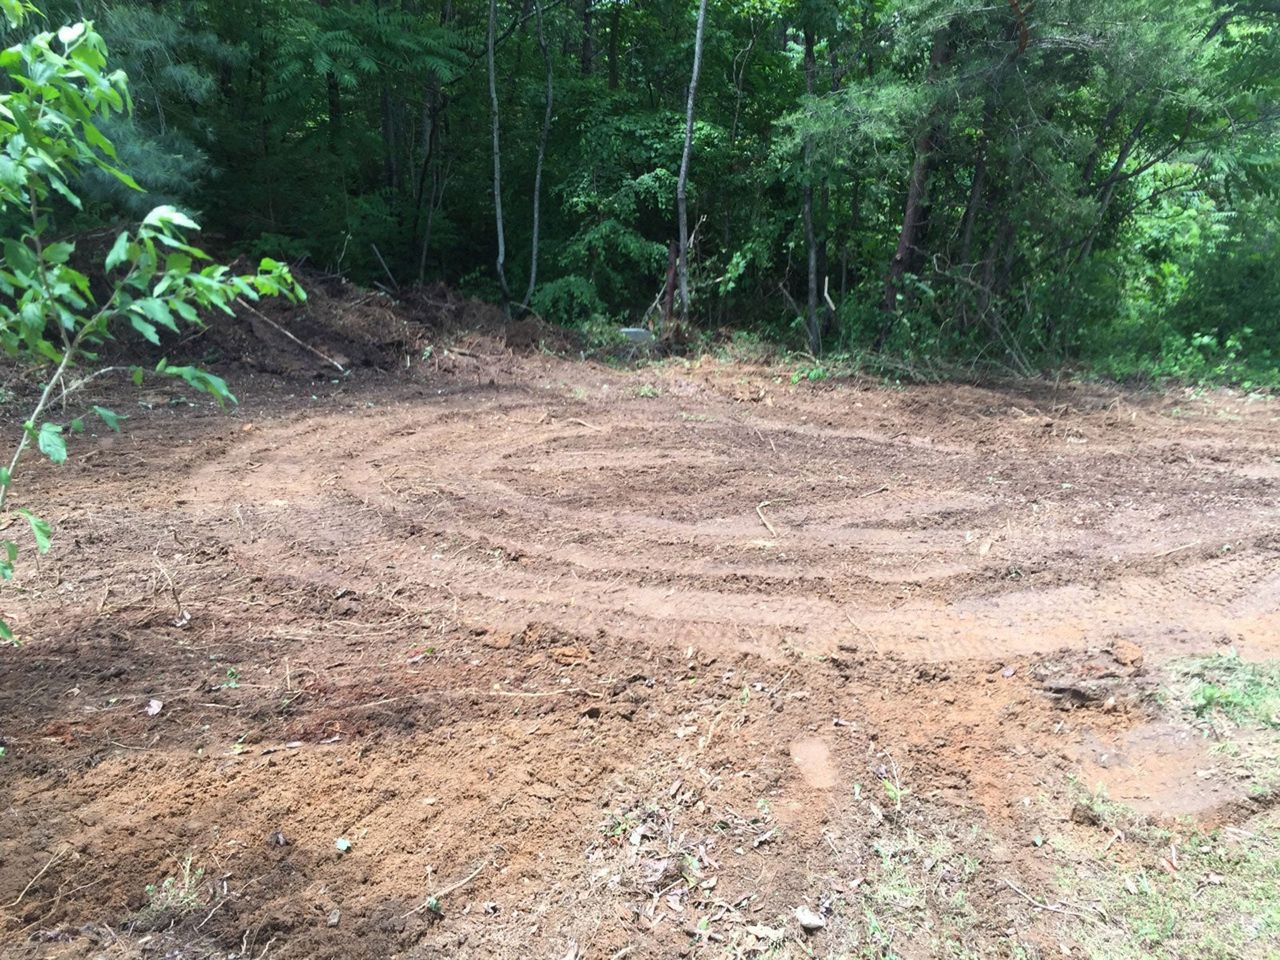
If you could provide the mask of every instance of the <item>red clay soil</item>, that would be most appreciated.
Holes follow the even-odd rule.
[[[76,436],[66,467],[30,464],[19,494],[56,524],[55,549],[38,562],[25,550],[18,589],[4,588],[3,614],[25,639],[0,670],[0,939],[5,957],[754,957],[788,944],[828,956],[856,941],[870,877],[911,862],[931,924],[900,922],[892,954],[925,958],[956,942],[980,956],[1070,954],[1055,915],[1034,905],[1064,863],[1028,839],[1047,828],[1072,831],[1071,779],[1108,784],[1113,797],[1148,813],[1223,821],[1252,816],[1242,783],[1193,775],[1211,761],[1202,742],[1160,715],[1150,698],[1162,663],[1231,646],[1248,659],[1280,656],[1280,421],[1276,404],[1220,395],[1139,396],[1074,385],[887,387],[869,383],[791,384],[782,369],[713,360],[628,371],[513,352],[480,337],[386,369],[312,381],[237,370],[238,407],[226,412],[168,386],[137,395],[109,385],[84,398],[130,413],[124,433]],[[802,931],[797,907],[826,917],[824,930]]]

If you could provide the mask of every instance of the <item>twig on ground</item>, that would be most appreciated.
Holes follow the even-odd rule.
[[[1074,916],[1094,922],[1101,922],[1101,917],[1063,906],[1054,904],[1042,903],[1020,888],[1010,880],[1006,878],[1004,882],[1009,888],[1034,906],[1045,911]]]
[[[489,861],[485,860],[469,874],[464,878],[437,891],[426,899],[423,903],[403,915],[400,919],[406,919],[427,909],[439,906],[441,898],[460,889],[468,884],[478,876],[489,865]]]
[[[1159,559],[1181,551],[1189,549],[1198,545],[1200,541],[1193,541],[1161,552],[1153,555],[1152,559]]]
[[[763,513],[763,508],[770,505],[771,501],[766,500],[757,505],[756,511],[761,521],[772,536],[777,537],[777,532]]]
[[[19,895],[10,903],[6,905],[6,909],[11,909],[19,905],[26,895],[40,878],[56,863],[66,855],[70,850],[71,846],[65,846],[52,856],[27,884]]]
[[[190,619],[190,615],[183,607],[178,589],[171,575],[159,559],[158,548],[152,553],[155,564],[167,582],[177,611],[175,623],[181,626],[185,625]]]
[[[860,498],[866,498],[884,492],[888,492],[890,488],[886,484],[874,489],[866,492],[860,495]]]

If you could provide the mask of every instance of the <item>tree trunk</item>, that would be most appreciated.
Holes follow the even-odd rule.
[[[330,71],[326,76],[326,84],[328,104],[328,123],[330,147],[336,152],[340,141],[343,122],[343,114],[341,94],[336,74]]]
[[[553,70],[552,59],[545,33],[541,0],[533,0],[536,15],[538,43],[544,59],[546,72],[545,101],[545,114],[538,147],[532,205],[531,249],[529,279],[521,310],[528,310],[536,286],[539,251],[540,221],[540,197],[545,156],[553,114]]]
[[[690,302],[688,275],[688,242],[687,187],[688,175],[693,142],[694,116],[697,88],[701,67],[703,39],[707,7],[707,0],[700,0],[695,34],[694,57],[690,84],[688,90],[685,138],[681,164],[677,184],[677,203],[679,238],[679,280],[682,318],[687,321],[689,312]]]
[[[584,77],[590,76],[593,71],[594,53],[593,0],[582,0],[582,24],[581,61],[581,72]]]
[[[496,271],[505,312],[509,313],[511,297],[505,273],[505,230],[502,203],[500,135],[499,104],[497,91],[495,50],[497,17],[497,0],[490,0],[487,39],[487,59],[492,125],[493,183],[493,189],[497,240]]]
[[[803,220],[807,254],[807,275],[808,283],[806,309],[806,324],[809,350],[816,358],[821,352],[821,333],[818,316],[818,252],[814,226],[812,172],[812,142],[810,137],[805,137],[803,149],[804,182],[803,189]],[[815,42],[813,29],[807,26],[804,31],[804,68],[807,94],[811,97],[814,92],[816,65],[814,50]]]
[[[621,24],[621,15],[622,5],[615,2],[611,8],[609,26],[609,38],[607,51],[608,65],[608,85],[610,90],[618,90],[620,78],[619,51]]]
[[[929,116],[923,133],[916,140],[913,166],[909,183],[903,220],[895,253],[891,263],[886,281],[882,309],[887,316],[875,342],[875,349],[880,350],[887,339],[898,304],[903,278],[907,271],[923,220],[929,162],[936,132],[934,118]],[[947,59],[946,28],[942,28],[935,36],[930,62],[930,77],[934,76]]]
[[[669,247],[669,252],[666,279],[663,295],[663,330],[669,329],[671,324],[675,291],[678,256],[677,245],[673,242]]]
[[[995,122],[996,107],[995,92],[988,94],[983,113],[982,131],[974,156],[972,181],[966,208],[962,219],[958,254],[953,265],[962,268],[969,267],[978,216],[986,206],[989,157],[991,146],[991,132]]]
[[[397,135],[395,124],[393,102],[389,86],[383,84],[380,97],[381,119],[384,153],[384,178],[386,187],[391,191],[395,188],[398,178],[397,149],[396,145]]]

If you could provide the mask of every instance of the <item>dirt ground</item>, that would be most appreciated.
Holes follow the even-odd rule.
[[[716,356],[625,369],[510,349],[498,338],[476,336],[413,346],[395,366],[321,378],[238,367],[228,374],[241,404],[224,411],[171,385],[90,387],[84,399],[130,414],[124,432],[75,436],[67,466],[30,463],[19,495],[55,523],[55,547],[3,591],[3,614],[25,641],[0,655],[0,952],[6,957],[475,958],[1280,956],[1278,825],[1264,758],[1276,759],[1273,731],[1208,729],[1179,705],[1180,665],[1208,656],[1268,664],[1280,655],[1280,404],[1221,393],[1140,395],[1072,384],[895,387],[870,381],[790,382],[791,369]],[[1162,936],[1125,903],[1184,894],[1205,911]],[[1228,867],[1249,854],[1249,891]],[[1221,953],[1188,952],[1210,936]]]

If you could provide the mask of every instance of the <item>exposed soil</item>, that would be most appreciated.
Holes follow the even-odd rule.
[[[55,549],[4,592],[4,615],[25,637],[0,670],[0,728],[7,751],[0,780],[0,934],[6,955],[333,958],[761,956],[769,944],[804,944],[823,957],[847,946],[871,877],[914,850],[935,924],[901,923],[891,951],[902,957],[945,956],[938,943],[960,943],[977,955],[1078,955],[1058,913],[1037,907],[1064,861],[1032,839],[1052,828],[1104,844],[1110,835],[1073,813],[1076,779],[1152,816],[1239,824],[1263,810],[1242,779],[1220,772],[1205,740],[1156,703],[1164,663],[1233,646],[1244,658],[1280,657],[1280,407],[1230,396],[1139,396],[1075,385],[887,388],[873,383],[790,384],[785,370],[712,359],[628,371],[512,351],[491,336],[446,346],[428,324],[391,330],[363,371],[311,381],[316,357],[229,372],[241,405],[224,412],[167,385],[137,395],[106,383],[85,400],[130,412],[124,435],[78,436],[66,467],[30,464],[20,494],[56,524]],[[197,907],[149,908],[147,886],[178,876],[190,856]],[[794,911],[803,906],[827,919],[806,935]],[[969,907],[963,918],[943,908],[963,884]]]

